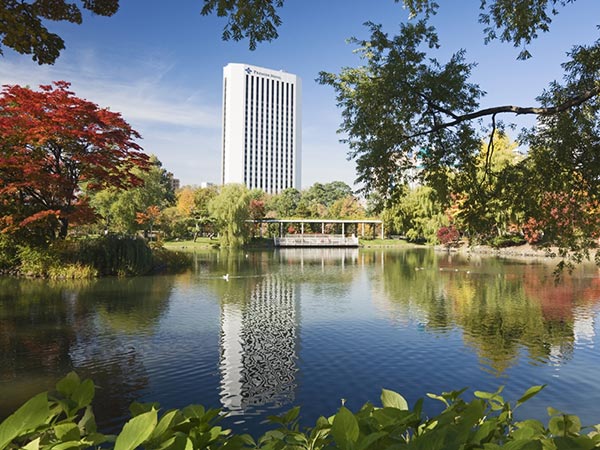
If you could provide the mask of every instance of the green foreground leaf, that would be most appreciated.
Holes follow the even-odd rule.
[[[43,424],[50,414],[48,403],[47,393],[45,392],[32,398],[23,405],[13,414],[0,424],[0,450],[6,448],[11,441],[25,431],[32,430]]]
[[[155,409],[137,416],[132,419],[125,424],[122,431],[117,437],[114,450],[133,450],[145,441],[152,433],[157,424],[157,412]]]

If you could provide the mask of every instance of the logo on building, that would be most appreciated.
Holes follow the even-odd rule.
[[[249,75],[253,74],[254,75],[261,76],[274,79],[280,80],[283,78],[280,76],[275,74],[262,72],[252,69],[248,66],[244,71]]]

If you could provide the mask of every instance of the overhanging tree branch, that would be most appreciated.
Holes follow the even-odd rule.
[[[436,132],[459,124],[464,122],[491,115],[494,116],[501,113],[513,113],[517,115],[532,115],[547,116],[556,114],[577,106],[581,105],[595,96],[600,94],[600,84],[598,86],[553,107],[522,107],[511,105],[507,105],[489,108],[462,115],[448,114],[456,118],[449,122],[438,124],[426,130],[407,136],[406,139],[410,139],[431,134]]]
[[[459,119],[460,116],[457,115],[452,111],[446,108],[440,106],[434,103],[430,98],[430,97],[422,93],[417,93],[417,95],[418,95],[426,101],[428,107],[433,110],[447,115],[455,119]]]

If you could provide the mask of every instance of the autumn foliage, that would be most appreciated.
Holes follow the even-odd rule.
[[[450,225],[451,226],[444,226],[440,228],[437,232],[437,237],[440,243],[445,246],[449,247],[456,244],[460,238],[460,234],[458,230],[454,226]]]
[[[5,233],[23,232],[41,234],[47,239],[65,237],[70,223],[93,220],[93,214],[82,191],[83,186],[88,193],[107,187],[125,188],[138,185],[141,180],[130,171],[134,167],[146,168],[147,157],[135,141],[140,135],[117,113],[75,96],[67,82],[59,81],[52,86],[43,84],[38,91],[16,85],[4,87],[0,95],[0,206],[0,232]]]
[[[600,227],[600,201],[585,190],[581,189],[568,192],[544,192],[541,202],[541,212],[540,217],[536,218],[531,217],[526,220],[522,227],[525,238],[529,243],[538,243],[546,234],[551,241],[561,239],[575,239],[579,237],[598,239]]]

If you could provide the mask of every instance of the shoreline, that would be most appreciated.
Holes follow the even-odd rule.
[[[435,245],[435,251],[443,252],[447,252],[470,256],[472,255],[487,256],[494,256],[502,258],[520,259],[532,261],[537,260],[556,263],[563,261],[570,260],[569,256],[575,254],[571,252],[564,256],[561,256],[559,247],[555,246],[547,247],[539,247],[529,244],[525,244],[517,246],[498,248],[482,245],[469,246],[464,244],[459,247],[448,249],[443,246]],[[580,263],[594,263],[594,259],[598,249],[592,248],[588,248],[589,258],[583,257]]]
[[[470,246],[462,241],[459,247],[448,248],[441,245],[432,245],[411,243],[404,240],[387,239],[383,240],[362,240],[359,249],[409,249],[413,248],[432,249],[437,252],[446,252],[468,256],[482,256],[519,259],[532,261],[536,260],[555,263],[569,259],[568,256],[560,256],[559,247],[541,247],[529,244],[499,248],[483,245]],[[218,250],[218,240],[209,240],[205,238],[198,242],[184,241],[173,241],[164,243],[164,248],[173,251]],[[264,240],[258,240],[244,247],[245,250],[253,250],[270,249],[275,248]],[[589,258],[583,258],[582,262],[594,262],[594,258],[598,249],[589,248]]]
[[[530,245],[531,244],[523,244],[523,245],[499,248],[483,245],[473,245],[475,246],[462,245],[459,247],[451,248],[449,252],[455,252],[459,253],[501,256],[513,256],[533,258],[548,258],[553,259],[559,257],[558,252],[558,247],[542,248]],[[434,247],[437,250],[444,251],[448,250],[444,247],[438,245]]]

